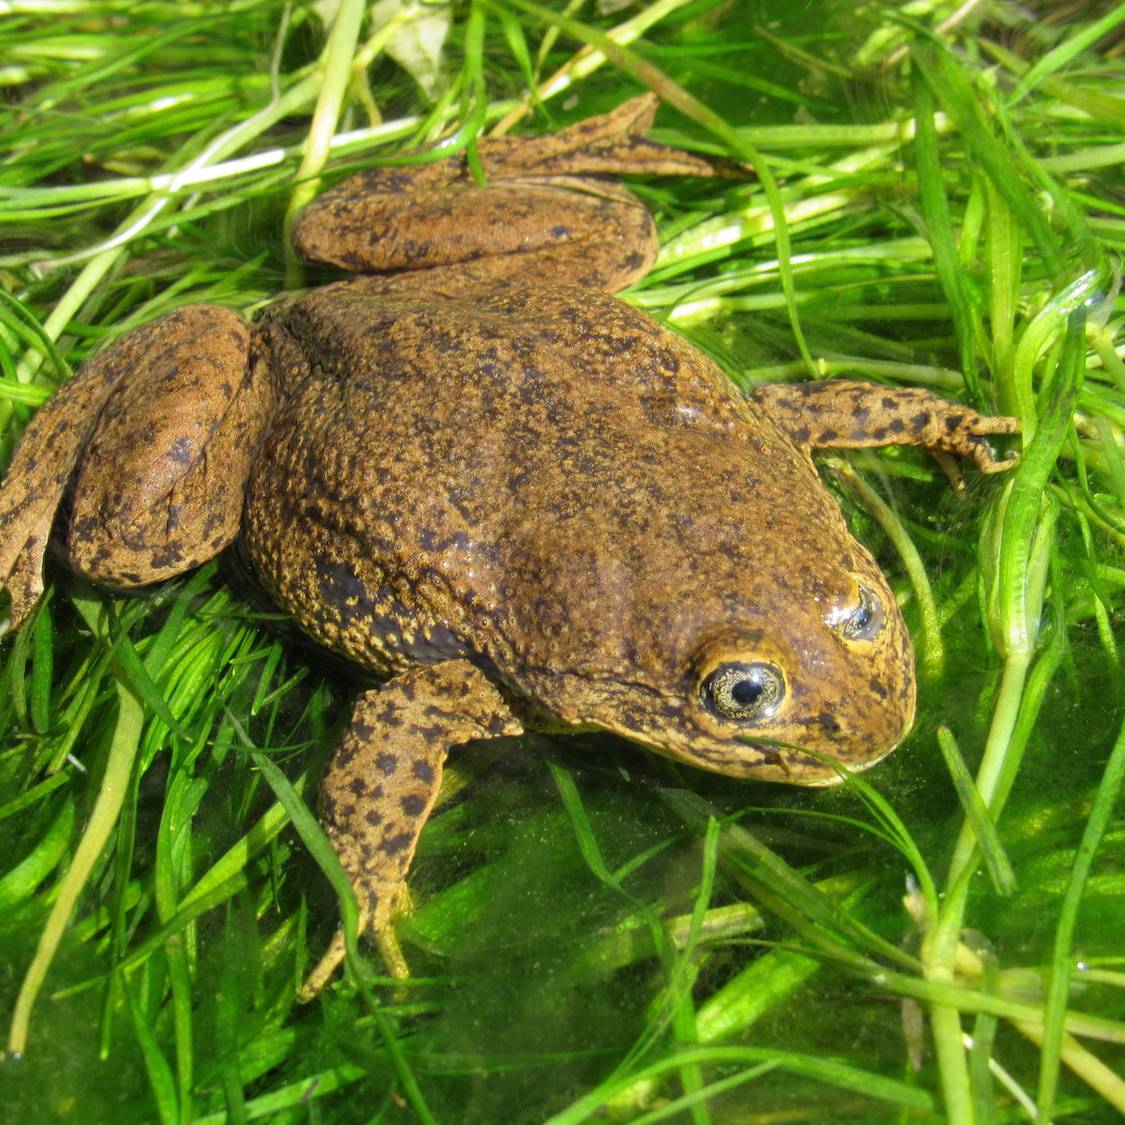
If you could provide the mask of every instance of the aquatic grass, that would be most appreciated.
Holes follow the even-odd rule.
[[[702,0],[662,0],[603,17],[586,7],[479,1],[454,10],[432,104],[385,54],[395,26],[374,27],[354,0],[319,8],[258,0],[217,8],[22,3],[0,25],[6,151],[0,161],[0,404],[4,452],[53,386],[114,335],[185,302],[209,300],[252,314],[297,277],[279,232],[313,187],[453,130],[446,143],[470,154],[481,129],[543,128],[612,106],[650,81],[688,113],[661,112],[657,138],[729,157],[763,159],[773,182],[638,183],[663,232],[659,267],[626,297],[706,349],[739,383],[843,375],[926,387],[1022,418],[1022,462],[1004,479],[966,475],[963,498],[914,450],[848,456],[828,480],[892,579],[925,668],[917,733],[877,771],[825,793],[766,788],[680,769],[604,738],[536,738],[458,755],[414,872],[415,913],[400,928],[414,975],[404,990],[362,967],[304,1007],[295,990],[330,938],[339,910],[313,814],[316,781],[358,685],[290,637],[226,564],[125,600],[90,590],[58,570],[34,625],[6,642],[0,706],[0,836],[9,847],[0,887],[6,1014],[46,970],[36,1003],[18,1010],[23,1066],[0,1063],[7,1105],[49,1117],[57,1059],[90,1116],[159,1121],[417,1119],[722,1120],[747,1109],[811,1116],[1092,1119],[1122,1110],[1120,988],[1121,595],[1125,587],[1125,350],[1112,263],[1125,242],[1115,180],[1121,157],[1120,6],[1069,22],[1027,21],[1000,5],[911,4],[909,14],[825,3],[810,27],[783,5],[753,14]],[[122,722],[140,716],[118,815],[93,819]],[[42,934],[57,951],[25,978]]]

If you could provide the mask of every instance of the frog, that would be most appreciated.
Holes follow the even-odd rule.
[[[911,640],[890,584],[818,475],[813,451],[904,444],[971,459],[984,474],[1008,467],[989,441],[1019,426],[920,389],[843,379],[759,385],[744,394],[704,352],[616,295],[650,271],[659,246],[653,217],[619,175],[730,176],[717,161],[649,140],[658,100],[650,93],[545,136],[484,138],[477,147],[483,181],[463,156],[362,171],[315,198],[294,224],[294,246],[304,258],[351,274],[272,304],[252,323],[217,305],[186,305],[122,335],[88,361],[30,420],[0,490],[0,573],[14,629],[26,623],[44,591],[44,556],[52,535],[71,571],[119,591],[182,575],[236,544],[269,598],[317,642],[382,680],[360,692],[322,780],[319,817],[357,896],[361,930],[376,940],[392,973],[406,972],[394,933],[418,839],[437,799],[447,756],[456,746],[541,729],[612,732],[682,763],[732,777],[822,786],[879,761],[900,743],[915,718],[916,680]],[[304,991],[314,995],[344,956],[340,931]]]

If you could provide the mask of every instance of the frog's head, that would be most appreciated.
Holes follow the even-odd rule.
[[[697,636],[679,677],[669,676],[661,693],[663,717],[644,737],[670,755],[721,773],[813,785],[833,784],[840,779],[831,762],[856,770],[868,768],[894,749],[912,723],[915,704],[914,662],[909,637],[890,589],[869,557],[858,546],[851,560],[859,565],[820,575],[805,590],[805,602],[799,611],[790,603],[775,621],[747,608],[726,626],[710,627]]]
[[[769,448],[766,464],[747,467],[748,447],[684,433],[670,452],[696,486],[688,504],[650,503],[642,491],[622,490],[612,517],[603,519],[597,536],[560,527],[524,576],[533,577],[538,617],[553,633],[525,662],[533,666],[531,695],[565,720],[609,729],[694,765],[725,774],[814,785],[839,781],[831,762],[863,770],[896,747],[912,723],[915,705],[914,659],[909,636],[889,585],[871,555],[852,537],[834,500],[818,481],[810,461],[791,448]]]
[[[852,566],[814,577],[793,573],[776,575],[771,597],[749,599],[722,623],[706,612],[693,624],[677,614],[679,643],[640,650],[633,678],[589,683],[581,718],[652,746],[673,757],[719,773],[810,785],[832,784],[840,780],[832,761],[857,771],[873,765],[897,746],[913,720],[915,701],[914,659],[908,633],[889,587],[866,552],[853,545]]]

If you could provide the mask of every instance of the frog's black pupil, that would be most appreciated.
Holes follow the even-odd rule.
[[[749,706],[758,700],[762,694],[764,689],[761,683],[750,678],[746,678],[736,682],[731,689],[731,696],[735,702],[742,706]]]
[[[871,609],[867,601],[862,601],[859,608],[853,616],[853,622],[856,629],[865,629],[871,621],[872,615]]]

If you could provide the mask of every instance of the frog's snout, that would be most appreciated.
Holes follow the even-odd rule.
[[[854,771],[868,768],[889,754],[904,739],[914,719],[916,696],[914,655],[907,630],[890,590],[873,568],[842,579],[838,594],[806,599],[803,609],[788,616],[784,631],[773,620],[722,629],[697,645],[689,674],[685,700],[689,731],[673,752],[711,770],[736,775],[808,785],[829,785],[840,781],[834,762]]]

